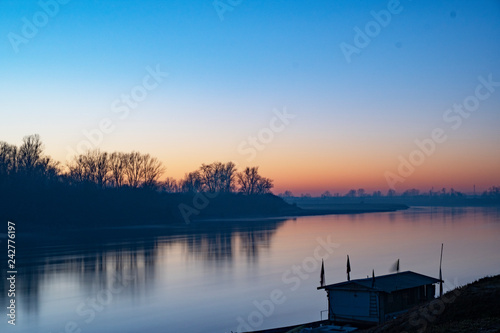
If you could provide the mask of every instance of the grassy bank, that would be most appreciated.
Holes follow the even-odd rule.
[[[451,291],[439,298],[410,310],[409,312],[395,319],[378,326],[361,332],[368,333],[419,333],[423,332],[436,333],[452,332],[457,333],[468,333],[472,332],[491,333],[500,332],[500,275],[483,278],[477,281]]]

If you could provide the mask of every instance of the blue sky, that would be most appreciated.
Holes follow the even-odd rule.
[[[163,158],[170,176],[177,178],[201,164],[217,160],[237,160],[242,165],[258,165],[274,179],[278,189],[292,188],[297,191],[344,190],[350,186],[343,182],[346,172],[354,172],[348,177],[353,187],[384,188],[383,171],[397,168],[397,156],[411,153],[416,138],[426,137],[435,126],[442,126],[443,112],[473,93],[480,76],[491,75],[500,82],[500,1],[400,1],[399,10],[371,41],[347,62],[340,43],[354,44],[355,26],[362,30],[374,19],[371,13],[386,10],[391,1],[242,1],[220,17],[212,1],[73,1],[58,5],[58,12],[15,52],[11,42],[12,33],[22,37],[23,17],[29,22],[43,9],[38,1],[4,1],[0,5],[0,107],[4,120],[0,124],[0,140],[18,144],[25,134],[40,133],[49,154],[64,162],[68,145],[74,147],[85,138],[81,131],[94,129],[102,118],[110,118],[115,126],[113,132],[105,135],[98,147],[104,150],[140,150]],[[446,168],[457,168],[462,156],[471,156],[477,163],[500,167],[499,155],[500,95],[499,91],[482,103],[480,107],[420,169],[403,186],[428,186],[426,175],[445,173]],[[273,116],[272,110],[285,108],[298,117],[250,162],[237,153],[238,144],[267,125]],[[169,75],[122,121],[112,110],[112,103],[142,82],[148,68],[159,67]],[[475,181],[474,166],[449,178],[436,185],[468,188]],[[290,182],[298,178],[311,185],[295,185]],[[498,174],[489,174],[491,182],[500,182]],[[310,173],[323,175],[314,181],[308,179]],[[361,164],[366,165],[366,170],[353,171]],[[486,187],[486,180],[478,176],[477,181]],[[304,160],[315,166],[308,168]]]

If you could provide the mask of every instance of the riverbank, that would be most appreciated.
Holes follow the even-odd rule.
[[[397,318],[373,328],[359,332],[368,333],[399,333],[403,332],[412,333],[422,332],[437,333],[451,332],[458,333],[480,332],[485,333],[491,333],[500,332],[500,274],[492,277],[486,277],[477,281],[455,289],[432,301],[417,307]]]
[[[303,208],[285,201],[281,198],[272,194],[246,195],[239,193],[159,193],[155,191],[143,189],[98,189],[94,187],[78,188],[62,186],[55,188],[34,190],[30,192],[10,191],[11,195],[0,203],[0,219],[14,221],[27,231],[47,232],[51,233],[77,229],[98,230],[106,230],[117,228],[187,224],[204,221],[267,219],[336,214],[353,214],[394,211],[409,208],[405,205],[393,204],[356,204],[338,205],[334,207],[319,207]]]
[[[500,274],[492,277],[486,277],[448,292],[442,296],[431,301],[418,306],[392,320],[371,328],[362,330],[356,330],[356,332],[363,333],[443,333],[447,332],[462,333],[478,332],[483,333],[500,333]],[[303,329],[309,329],[329,325],[329,321],[324,321],[252,332],[250,333],[287,333],[294,332],[301,333]]]
[[[434,196],[422,195],[418,196],[396,195],[394,196],[385,196],[347,197],[343,196],[339,197],[284,197],[285,201],[303,208],[318,208],[335,206],[340,205],[383,205],[402,204],[413,207],[418,206],[425,206],[429,207],[433,206],[446,207],[488,207],[493,206],[500,207],[500,198],[493,196]]]

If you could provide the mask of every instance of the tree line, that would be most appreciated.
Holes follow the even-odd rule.
[[[273,186],[273,181],[259,174],[258,167],[247,167],[240,173],[233,162],[204,164],[196,170],[188,173],[179,181],[169,177],[161,181],[161,176],[165,173],[166,169],[160,160],[150,155],[134,151],[129,153],[117,152],[109,153],[95,149],[76,156],[64,165],[44,154],[44,146],[39,135],[31,135],[23,138],[23,142],[19,147],[0,141],[0,184],[8,181],[38,183],[56,182],[77,186],[93,186],[99,188],[142,188],[171,193],[206,192],[222,192],[226,193],[237,192],[249,195],[270,193]]]
[[[450,189],[444,188],[437,190],[432,189],[428,191],[421,191],[418,189],[413,188],[405,190],[402,192],[398,193],[393,189],[389,189],[385,195],[379,190],[374,190],[371,194],[361,187],[360,189],[350,189],[346,194],[337,193],[333,194],[328,190],[323,192],[320,196],[322,198],[337,198],[341,197],[348,198],[367,198],[371,197],[375,198],[382,197],[428,197],[451,198],[464,198],[468,196],[465,193],[458,191],[453,188]],[[491,186],[480,194],[475,195],[478,197],[480,196],[483,198],[500,198],[500,186]],[[294,195],[289,189],[277,195],[284,198],[300,197],[305,198],[312,198],[311,194],[307,193],[303,193],[297,196]]]
[[[49,157],[44,155],[43,149],[43,145],[38,135],[23,137],[23,143],[18,147],[4,142],[0,142],[0,179],[4,180],[8,177],[20,177],[27,178],[31,180],[36,179],[40,179],[49,180],[57,178],[60,174],[60,164]]]

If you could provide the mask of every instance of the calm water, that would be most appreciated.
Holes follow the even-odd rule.
[[[440,245],[444,242],[443,273],[446,290],[487,275],[500,274],[500,210],[496,208],[439,208],[421,207],[401,212],[355,215],[304,217],[290,220],[229,224],[209,229],[209,225],[192,226],[188,229],[162,230],[167,235],[132,242],[122,241],[106,244],[45,246],[18,258],[17,305],[17,323],[15,327],[8,326],[4,313],[0,332],[94,332],[98,333],[129,332],[228,332],[250,328],[261,329],[319,320],[321,311],[326,309],[326,294],[318,290],[321,260],[325,261],[326,283],[345,281],[345,255],[351,256],[352,278],[364,278],[374,270],[376,274],[386,274],[397,259],[401,260],[401,270],[411,270],[438,277]],[[7,292],[5,282],[0,297],[4,310]]]

